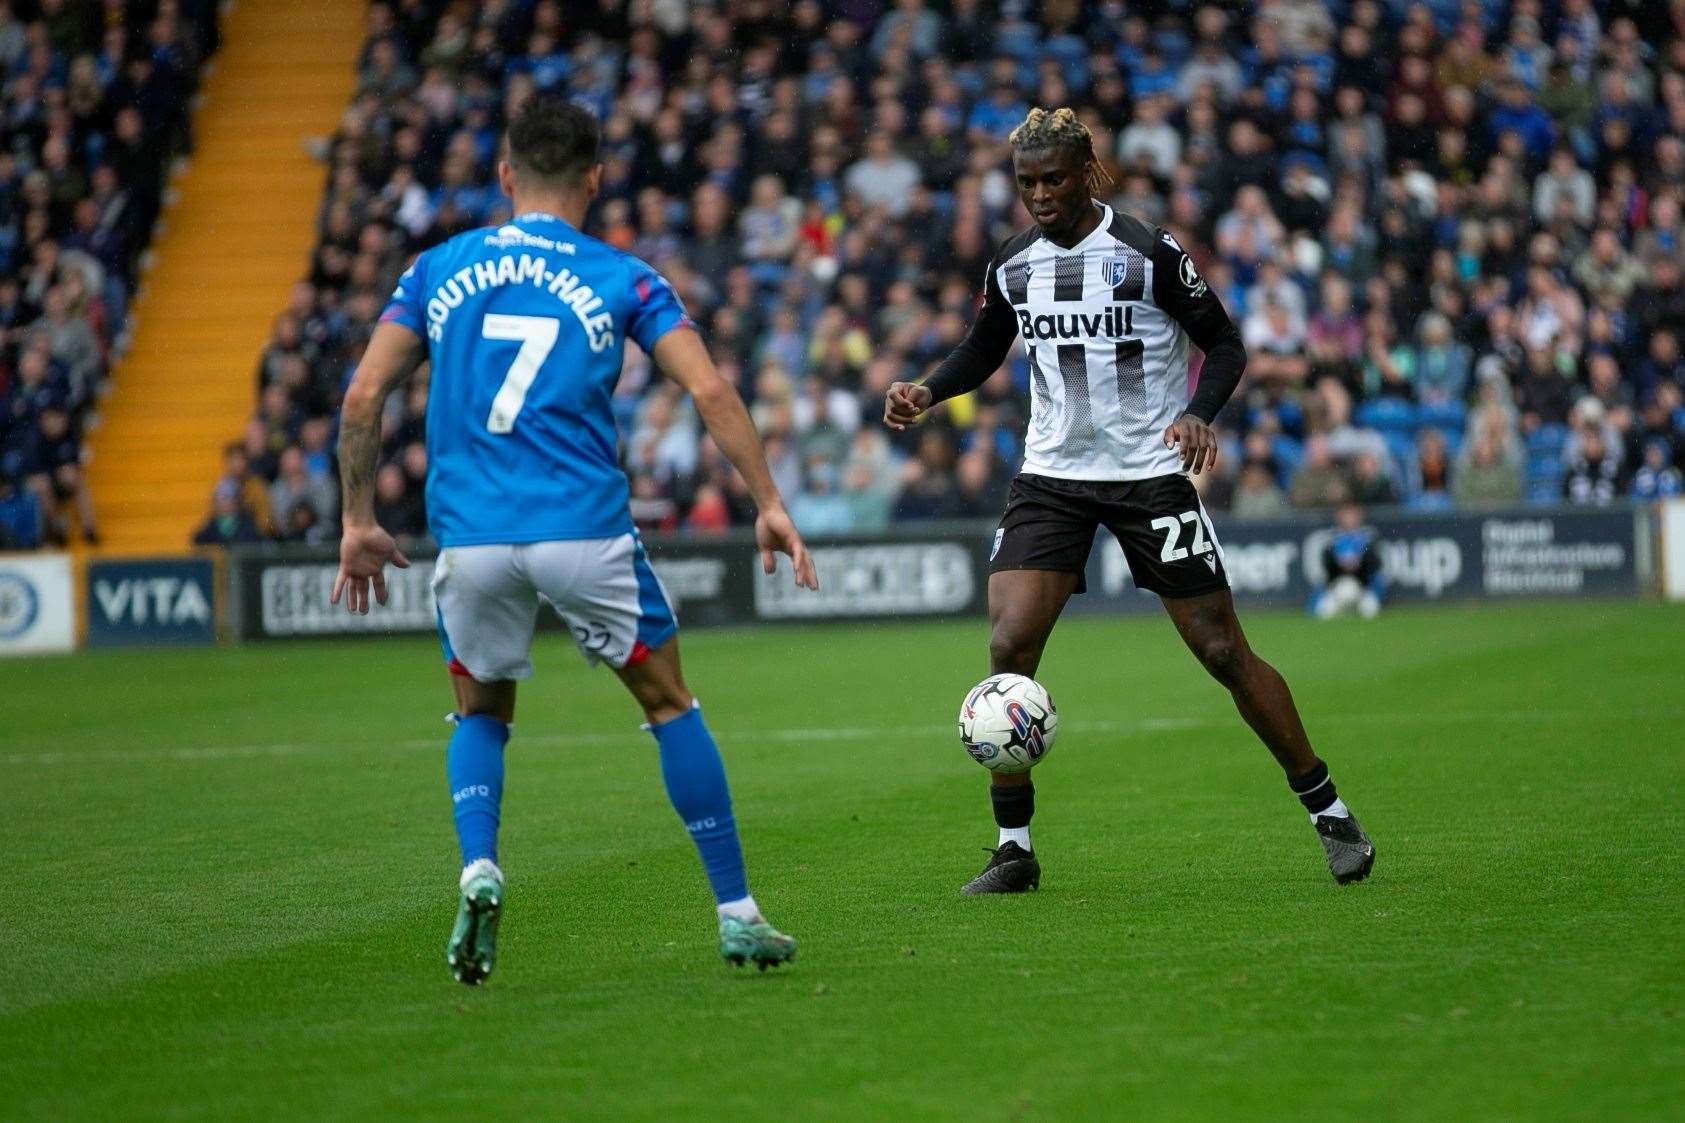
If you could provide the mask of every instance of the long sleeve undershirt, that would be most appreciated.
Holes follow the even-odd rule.
[[[1206,355],[1199,380],[1185,413],[1210,424],[1238,387],[1247,359],[1241,336],[1220,301],[1205,282],[1194,274],[1191,265],[1183,271],[1184,253],[1178,245],[1161,235],[1154,244],[1154,302],[1177,322]],[[1018,332],[1017,320],[997,281],[998,262],[991,262],[986,281],[983,304],[964,339],[922,382],[933,393],[933,405],[979,388],[1003,363]]]

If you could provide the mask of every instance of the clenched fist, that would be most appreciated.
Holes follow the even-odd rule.
[[[894,382],[889,389],[886,396],[884,421],[887,426],[898,431],[904,430],[908,425],[917,424],[925,413],[934,403],[933,393],[923,385],[906,382]]]

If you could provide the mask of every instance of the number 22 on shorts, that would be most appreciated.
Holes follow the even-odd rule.
[[[1199,511],[1189,509],[1178,516],[1164,516],[1153,519],[1150,524],[1153,529],[1165,531],[1165,538],[1161,548],[1160,561],[1168,563],[1184,560],[1191,555],[1202,555],[1212,552],[1212,543],[1206,537],[1204,524]],[[1181,526],[1184,522],[1193,527],[1194,535],[1190,549],[1179,545]]]

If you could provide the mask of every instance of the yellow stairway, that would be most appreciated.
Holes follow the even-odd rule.
[[[100,406],[101,422],[91,437],[90,481],[98,512],[104,552],[180,551],[208,510],[211,489],[220,472],[220,447],[236,438],[256,403],[256,361],[292,284],[306,273],[325,170],[305,153],[305,139],[332,133],[351,95],[365,7],[354,0],[239,0],[224,19],[222,44],[195,120],[196,150],[186,171],[173,182],[178,200],[165,211],[153,268],[143,278],[135,305],[132,348],[115,372],[114,390]]]

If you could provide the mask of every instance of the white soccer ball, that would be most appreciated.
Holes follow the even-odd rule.
[[[989,770],[1002,773],[1027,772],[1052,749],[1058,726],[1057,713],[1049,692],[1037,681],[1018,674],[1002,673],[983,680],[966,695],[958,717],[959,736],[969,756]]]

